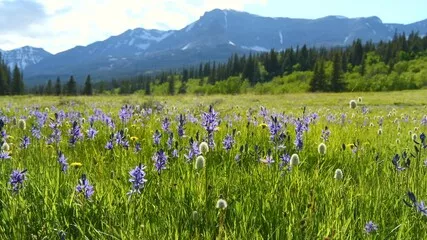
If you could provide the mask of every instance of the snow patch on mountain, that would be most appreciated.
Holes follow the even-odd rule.
[[[231,41],[228,42],[228,43],[233,46],[236,46],[236,44]]]
[[[195,25],[196,22],[194,22],[192,23],[186,27],[185,31],[188,32],[192,30]]]
[[[283,36],[281,31],[279,31],[280,44],[283,44]]]
[[[270,51],[266,48],[259,46],[252,46],[250,47],[246,46],[242,46],[243,49],[252,50],[260,52],[267,52]]]
[[[181,49],[181,50],[185,50],[189,48],[191,44],[192,43],[189,43],[182,48]]]

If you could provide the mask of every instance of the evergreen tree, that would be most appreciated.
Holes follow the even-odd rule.
[[[335,92],[343,91],[345,87],[342,77],[342,71],[341,62],[342,62],[340,53],[338,52],[337,51],[334,55],[333,60],[333,65],[331,81],[331,89],[334,93]]]
[[[46,93],[46,95],[51,95],[53,94],[53,90],[52,81],[50,78],[47,83],[45,91]]]
[[[61,85],[61,81],[59,77],[58,76],[56,81],[55,88],[55,95],[57,96],[61,95],[62,89]]]
[[[173,76],[170,76],[168,79],[168,94],[170,95],[174,95],[175,93],[175,81]]]
[[[73,76],[70,76],[70,78],[67,84],[67,91],[66,91],[68,95],[77,95],[77,86],[76,81],[75,81]]]
[[[13,70],[12,89],[11,87],[13,96],[14,95],[18,95],[23,94],[24,91],[22,82],[21,75],[20,71],[17,65],[16,64]]]
[[[145,87],[144,92],[145,90],[145,95],[151,95],[151,83],[150,79],[147,79],[147,81],[145,81]]]
[[[91,79],[90,75],[88,75],[86,79],[84,89],[83,91],[84,95],[89,95],[89,96],[93,94]]]

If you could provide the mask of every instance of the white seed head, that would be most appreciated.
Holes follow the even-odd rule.
[[[216,204],[216,208],[222,209],[226,209],[228,205],[226,201],[223,199],[219,199]]]
[[[358,97],[358,102],[361,103],[362,101],[362,97]]]
[[[357,106],[357,102],[354,100],[352,100],[349,102],[350,108],[355,109]]]
[[[334,178],[338,180],[344,179],[343,178],[343,173],[341,169],[336,169],[335,171]]]
[[[203,154],[207,154],[205,153],[209,152],[209,148],[208,143],[205,142],[201,142],[199,146],[199,151]]]
[[[199,214],[198,213],[197,211],[193,211],[192,213],[192,217],[193,221],[197,221],[198,219]]]
[[[418,127],[415,127],[414,130],[415,133],[417,133],[419,129]]]
[[[378,132],[377,131],[378,135],[382,135],[383,132],[381,128],[377,130],[379,131]]]
[[[44,112],[48,112],[49,114],[50,110],[47,106],[44,110],[46,111]]]
[[[290,163],[292,166],[296,166],[299,165],[300,159],[299,161],[299,156],[297,154],[293,154],[291,157]]]
[[[327,148],[325,144],[324,143],[320,143],[318,147],[318,151],[320,155],[325,155],[326,153]]]
[[[400,139],[396,139],[396,144],[399,145],[400,145],[401,141],[400,143]]]
[[[26,128],[26,121],[24,119],[20,119],[18,122],[18,125],[20,129],[25,130]]]
[[[195,164],[195,168],[196,170],[200,170],[204,168],[205,166],[205,158],[202,156],[198,156],[196,159]]]
[[[2,150],[7,152],[10,151],[10,145],[6,142],[4,142],[1,147],[1,151]]]
[[[371,122],[369,126],[372,127],[374,127],[374,124]]]
[[[417,134],[414,133],[412,136],[412,140],[415,141],[417,140]]]

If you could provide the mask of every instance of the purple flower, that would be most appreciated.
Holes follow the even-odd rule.
[[[127,194],[140,193],[140,190],[144,188],[144,184],[148,181],[145,179],[146,172],[145,174],[144,168],[145,170],[145,166],[141,164],[134,168],[136,169],[132,169],[129,173],[131,177],[128,181],[132,183],[132,190]]]
[[[58,163],[59,163],[61,167],[61,171],[64,172],[66,172],[68,168],[67,158],[66,158],[62,152],[63,151],[59,151],[58,154]]]
[[[422,215],[427,216],[427,209],[425,205],[424,201],[422,201],[415,203],[415,204],[417,211],[421,213]]]
[[[92,185],[91,186],[89,182],[87,179],[85,174],[83,174],[81,178],[80,177],[77,187],[76,185],[76,189],[77,193],[82,193],[86,199],[89,199],[94,193],[94,189]]]
[[[282,124],[277,120],[277,117],[275,117],[271,116],[271,121],[269,123],[270,134],[270,138],[273,142],[276,138],[276,135],[277,137],[280,133],[282,128]]]
[[[105,146],[105,149],[110,150],[112,150],[114,146],[112,140],[109,140]]]
[[[233,136],[229,134],[227,134],[227,135],[223,141],[223,148],[228,151],[233,147],[234,141]]]
[[[123,123],[126,123],[131,119],[132,115],[132,110],[130,106],[126,105],[124,106],[123,106],[119,112],[119,117]]]
[[[155,145],[159,145],[160,143],[161,137],[162,135],[157,129],[153,135],[153,141]]]
[[[135,145],[134,153],[135,151],[136,153],[142,150],[141,145],[138,141]]]
[[[207,134],[211,134],[219,124],[218,119],[218,113],[213,110],[212,104],[209,108],[209,111],[207,112],[202,113],[202,125],[206,130],[209,133]]]
[[[24,171],[17,170],[13,170],[10,176],[9,183],[11,184],[13,192],[18,193],[21,188],[22,188],[23,184],[23,183],[26,179],[26,175],[27,169],[22,170]]]
[[[364,229],[367,234],[373,233],[374,232],[378,230],[378,227],[374,222],[370,221],[367,224],[366,222]]]
[[[10,159],[11,158],[8,152],[5,152],[0,150],[0,160]]]
[[[290,160],[291,158],[289,154],[285,153],[280,157],[281,161],[281,162],[279,166],[279,169],[282,170],[286,167],[289,172],[291,169]]]
[[[323,141],[327,142],[329,138],[331,132],[330,131],[327,126],[326,126],[324,130],[322,130],[321,139],[322,137]]]
[[[153,158],[152,158],[155,163],[154,164],[156,169],[158,173],[159,174],[160,174],[162,170],[166,169],[166,165],[168,157],[163,150],[159,150],[154,154]]]
[[[427,126],[427,115],[424,115],[422,119],[421,120],[421,125]]]
[[[24,136],[20,145],[21,148],[23,149],[27,149],[30,144],[30,140],[28,136]]]
[[[193,138],[190,138],[189,142],[190,146],[188,152],[188,154],[184,154],[184,156],[187,160],[187,162],[189,162],[193,160],[199,155],[200,155],[199,145],[198,142],[193,140]]]
[[[164,119],[162,123],[162,127],[163,131],[168,132],[169,132],[170,122],[168,118],[167,117],[165,118]]]
[[[179,137],[183,137],[185,133],[184,125],[186,121],[184,115],[180,114],[179,118],[178,131],[178,135]]]
[[[179,153],[177,149],[174,149],[172,152],[172,157],[177,158],[179,157]]]
[[[74,120],[73,125],[70,131],[70,136],[69,143],[73,145],[79,140],[83,138],[83,135],[81,131],[80,127],[76,121],[75,122]]]
[[[32,136],[36,138],[37,139],[41,139],[41,133],[39,129],[37,127],[33,126],[32,126],[31,130]]]
[[[97,130],[91,127],[90,127],[88,131],[87,132],[88,138],[90,139],[94,139],[96,135],[98,132]]]
[[[173,140],[174,140],[173,136],[173,132],[170,132],[167,142],[167,144],[170,150],[172,148],[173,144]]]

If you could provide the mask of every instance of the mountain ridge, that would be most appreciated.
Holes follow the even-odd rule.
[[[203,61],[219,61],[226,60],[232,53],[245,53],[257,51],[267,51],[271,49],[281,50],[301,45],[320,47],[345,46],[351,44],[354,40],[359,38],[365,41],[371,40],[375,42],[391,40],[395,33],[409,33],[413,31],[418,32],[422,35],[427,33],[427,19],[409,24],[384,23],[378,16],[355,18],[349,18],[342,16],[331,15],[315,19],[308,19],[277,17],[265,17],[241,11],[215,9],[206,12],[197,20],[178,30],[171,30],[165,31],[153,29],[136,28],[127,30],[121,34],[83,46],[78,46],[54,55],[48,56],[33,64],[28,65],[24,72],[27,82],[32,83],[46,81],[46,77],[66,76],[75,75],[78,80],[82,81],[85,75],[90,74],[95,79],[101,79],[125,76],[131,76],[153,70],[169,68],[177,68]]]

